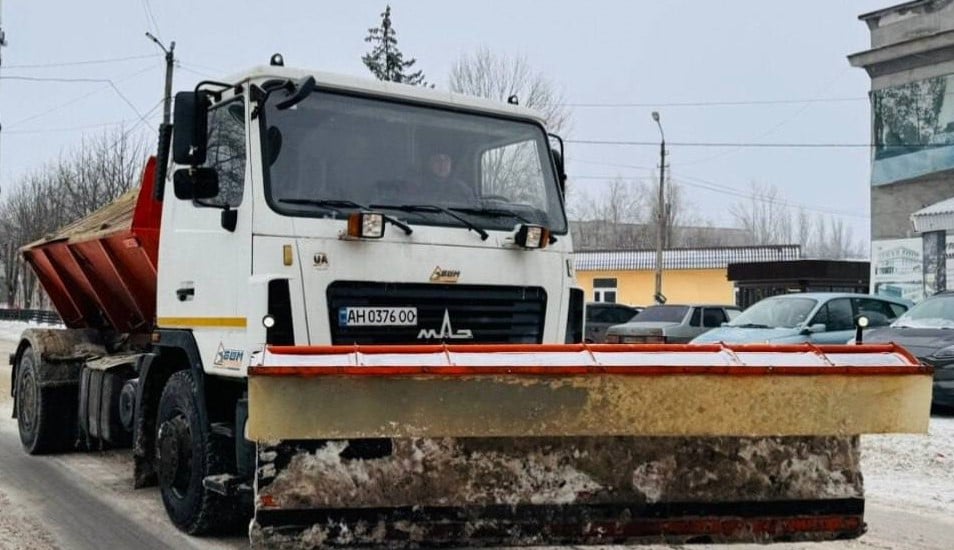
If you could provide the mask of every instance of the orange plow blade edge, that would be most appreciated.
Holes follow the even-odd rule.
[[[864,496],[859,461],[859,433],[924,433],[927,429],[933,373],[901,348],[889,345],[844,346],[504,345],[499,346],[383,346],[269,347],[250,368],[248,437],[258,443],[252,542],[260,546],[443,546],[819,540],[855,537],[864,532]]]

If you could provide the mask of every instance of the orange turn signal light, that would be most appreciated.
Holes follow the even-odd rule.
[[[550,231],[541,225],[521,224],[514,238],[515,243],[522,247],[530,249],[541,249],[546,247],[550,241]]]
[[[355,212],[348,215],[347,231],[347,235],[352,238],[371,239],[378,239],[383,237],[385,221],[383,214],[376,212]]]

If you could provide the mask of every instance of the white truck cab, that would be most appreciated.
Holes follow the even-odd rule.
[[[540,114],[521,107],[429,89],[266,65],[218,83],[204,81],[192,92],[178,93],[171,170],[178,200],[164,199],[159,255],[157,327],[192,330],[206,373],[234,377],[243,377],[253,353],[267,344],[561,343],[579,340],[579,320],[567,332],[573,276],[570,237],[563,204],[562,154],[554,152]],[[572,315],[580,319],[579,304]]]

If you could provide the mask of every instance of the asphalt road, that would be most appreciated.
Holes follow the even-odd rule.
[[[183,535],[168,523],[156,489],[132,490],[132,464],[130,451],[112,451],[97,453],[75,453],[42,457],[27,456],[20,447],[15,420],[10,419],[9,366],[0,365],[0,550],[20,550],[130,548],[141,550],[176,548],[232,549],[248,547],[243,533],[227,538],[196,538]],[[948,550],[954,547],[954,519],[942,513],[910,507],[888,495],[869,495],[866,517],[870,531],[861,539],[850,541],[777,545],[772,548],[815,550],[897,549]],[[764,550],[762,545],[704,545],[690,548],[740,550]],[[12,343],[0,341],[0,357],[5,358],[12,349]],[[666,545],[649,548],[671,548]]]

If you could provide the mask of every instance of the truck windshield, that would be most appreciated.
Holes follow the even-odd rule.
[[[519,223],[541,224],[558,234],[567,230],[560,193],[552,169],[548,141],[541,126],[527,122],[316,90],[293,108],[277,110],[282,93],[271,94],[262,117],[263,151],[266,162],[266,191],[269,204],[276,211],[290,216],[341,217],[348,208],[322,206],[326,199],[392,209],[411,224],[467,226],[460,218],[483,229],[509,230]],[[415,204],[441,207],[413,208]]]

